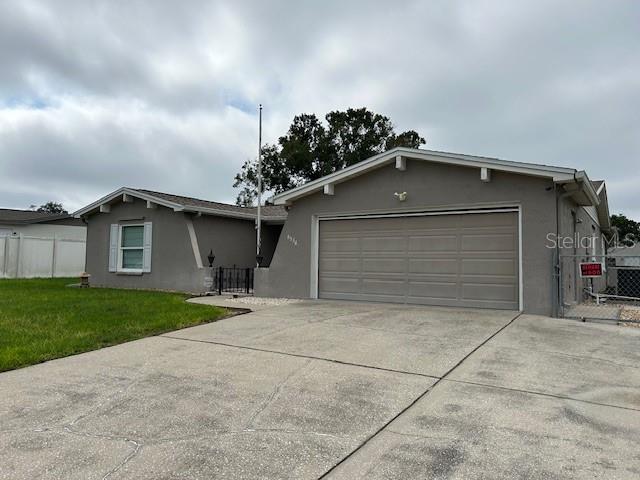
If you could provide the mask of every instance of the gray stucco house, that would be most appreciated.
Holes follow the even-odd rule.
[[[91,285],[132,288],[161,289],[200,293],[209,290],[204,278],[211,274],[206,257],[211,250],[215,256],[214,266],[253,268],[256,263],[256,209],[243,207],[147,190],[122,187],[74,213],[76,217],[84,219],[87,228],[86,270],[91,276]],[[284,207],[268,206],[262,209],[262,244],[263,266],[270,263],[286,214]]]
[[[268,296],[378,301],[453,306],[511,309],[547,315],[553,313],[560,286],[564,288],[564,301],[570,301],[580,288],[574,269],[567,269],[561,281],[554,277],[554,255],[597,253],[577,246],[562,249],[552,240],[558,236],[589,236],[598,242],[610,227],[605,183],[591,181],[585,172],[576,169],[417,149],[396,148],[271,198],[272,203],[287,208],[288,215],[269,267],[256,271],[256,295]]]

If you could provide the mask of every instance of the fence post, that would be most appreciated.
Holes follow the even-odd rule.
[[[52,247],[52,252],[51,273],[51,278],[55,278],[56,260],[57,251],[56,248],[56,234],[54,233],[52,241],[53,242]]]
[[[8,270],[9,244],[9,240],[10,236],[6,235],[8,236],[3,237],[4,242],[3,249],[4,247],[3,262],[3,266],[2,277],[4,278],[8,278]]]
[[[222,266],[219,266],[218,269],[218,294],[221,295],[222,293],[223,285],[222,287],[223,277],[223,273]]]
[[[22,255],[22,251],[23,235],[21,232],[18,237],[18,241],[16,259],[17,257],[16,274],[16,278],[20,278],[21,270],[22,258],[21,260]]]

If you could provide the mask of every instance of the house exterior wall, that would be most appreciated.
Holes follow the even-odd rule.
[[[559,197],[560,235],[565,238],[558,242],[560,246],[559,250],[562,280],[561,287],[561,301],[570,304],[579,302],[584,299],[584,289],[591,287],[596,294],[607,287],[606,276],[599,279],[581,279],[579,269],[579,262],[594,259],[599,262],[604,261],[605,249],[605,239],[598,223],[596,213],[591,208],[578,205],[569,197]],[[596,256],[592,258],[593,252],[591,247],[595,236],[595,250]]]
[[[198,292],[201,288],[202,279],[198,272],[187,229],[184,214],[159,206],[155,209],[146,209],[146,202],[135,198],[133,203],[119,203],[112,205],[110,213],[97,213],[88,217],[87,240],[87,256],[86,261],[87,271],[91,276],[91,285],[130,288],[180,290]],[[130,275],[108,271],[110,224],[142,223],[140,222],[153,222],[151,257],[151,272],[140,275]]]
[[[203,266],[208,266],[207,256],[211,250],[215,256],[214,267],[220,266],[229,267],[236,266],[240,268],[251,268],[255,266],[256,250],[256,233],[253,220],[244,220],[221,217],[202,216],[193,218],[194,227],[200,248]]]
[[[522,213],[523,306],[525,312],[549,315],[552,311],[553,283],[552,274],[553,249],[547,245],[547,233],[556,231],[556,199],[552,180],[497,171],[492,171],[491,182],[481,182],[479,169],[432,163],[408,159],[406,171],[400,171],[391,164],[335,186],[335,193],[332,197],[319,192],[295,201],[291,207],[270,267],[256,270],[256,295],[304,298],[310,297],[311,281],[312,226],[314,216],[405,212],[423,209],[458,210],[473,207],[520,206]],[[400,203],[394,196],[394,192],[408,192],[406,201]]]
[[[118,203],[111,205],[110,213],[96,213],[88,217],[86,266],[93,285],[126,288],[160,289],[200,293],[206,291],[204,278],[212,273],[208,267],[207,255],[212,249],[216,257],[214,266],[224,266],[253,267],[255,263],[255,230],[254,221],[204,215],[199,217],[189,213],[175,212],[171,209],[159,206],[154,209],[147,208],[145,200],[135,199],[132,203]],[[108,271],[110,225],[152,222],[151,272],[133,275]],[[198,242],[203,268],[198,268],[187,226],[188,220],[192,220]]]

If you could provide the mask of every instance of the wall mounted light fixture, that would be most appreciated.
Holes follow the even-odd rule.
[[[394,195],[399,201],[403,202],[406,200],[407,196],[407,192],[406,191],[404,192],[395,192]]]

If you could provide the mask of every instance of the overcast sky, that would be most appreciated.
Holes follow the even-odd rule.
[[[236,193],[232,187],[234,173],[257,151],[257,103],[264,103],[264,139],[271,143],[284,133],[294,115],[303,112],[323,115],[330,110],[364,106],[389,116],[399,130],[414,129],[427,138],[427,148],[586,169],[591,178],[607,180],[611,210],[640,218],[640,1],[382,1],[226,1],[62,1],[0,0],[0,206],[22,208],[54,199],[72,211],[122,186],[140,187],[233,203]]]

